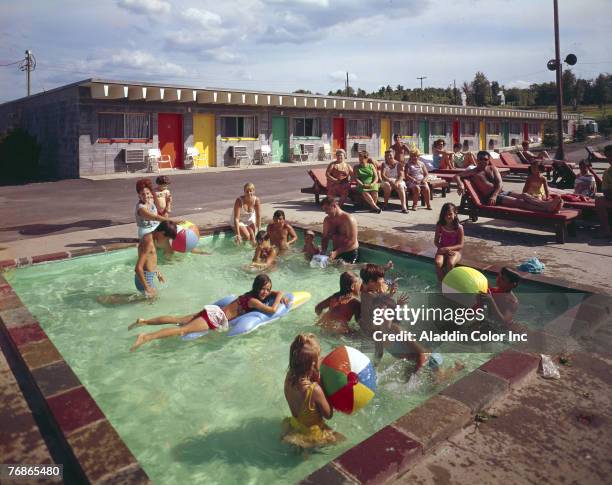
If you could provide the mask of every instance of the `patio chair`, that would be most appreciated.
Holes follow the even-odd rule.
[[[471,221],[476,222],[480,216],[489,218],[525,222],[539,226],[539,228],[546,227],[552,227],[556,235],[556,241],[561,244],[565,243],[568,233],[571,237],[575,235],[575,220],[581,212],[577,210],[564,208],[555,213],[549,213],[537,211],[531,211],[518,208],[499,206],[491,206],[482,203],[480,195],[471,183],[469,179],[463,179],[465,191],[462,197],[459,209],[459,213],[468,215]]]
[[[607,157],[602,153],[601,152],[596,150],[593,146],[585,146],[585,150],[587,151],[588,155],[588,160],[591,162],[605,162],[607,161]]]
[[[331,146],[329,143],[325,143],[320,147],[319,152],[319,160],[323,161],[332,159]]]
[[[208,166],[207,159],[206,155],[200,154],[198,149],[195,147],[186,147],[185,164],[185,168],[191,169],[195,168],[196,165],[206,167]]]
[[[261,147],[256,151],[254,159],[254,163],[263,165],[271,162],[272,161],[271,157],[272,153],[271,147],[268,145],[261,145]]]
[[[169,168],[173,168],[171,157],[167,155],[162,154],[159,148],[148,149],[147,164],[147,172],[158,172],[162,169]]]
[[[292,154],[291,161],[294,162],[300,162],[307,161],[308,159],[308,154],[304,154],[301,149],[301,146],[298,144],[292,148]]]

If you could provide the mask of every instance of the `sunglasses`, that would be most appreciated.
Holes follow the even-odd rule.
[[[486,162],[490,161],[490,158],[486,157],[488,158],[480,158],[477,160],[482,161],[486,161]]]

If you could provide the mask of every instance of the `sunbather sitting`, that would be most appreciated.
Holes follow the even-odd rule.
[[[490,163],[490,154],[486,151],[479,151],[477,155],[477,164],[476,168],[467,170],[455,176],[454,179],[458,188],[458,194],[462,195],[464,191],[463,178],[470,178],[477,192],[480,196],[482,203],[493,206],[497,205],[501,206],[518,208],[531,211],[550,212],[558,212],[562,206],[563,202],[559,196],[548,200],[539,200],[532,196],[525,194],[502,190],[502,181],[501,176],[497,168]]]
[[[522,149],[521,153],[527,161],[531,163],[535,161],[551,160],[551,158],[547,152],[543,151],[537,154],[537,155],[529,150],[530,145],[529,141],[522,141]]]

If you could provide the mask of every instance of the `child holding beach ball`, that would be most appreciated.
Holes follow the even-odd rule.
[[[336,443],[344,439],[342,435],[334,431],[325,424],[324,420],[333,418],[333,410],[319,383],[319,364],[321,351],[319,342],[313,333],[298,334],[290,346],[289,367],[285,380],[284,393],[292,415],[283,421],[283,441],[301,448],[312,448]]]

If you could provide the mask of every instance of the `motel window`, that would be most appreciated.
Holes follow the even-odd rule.
[[[446,123],[445,121],[431,121],[430,124],[430,135],[435,136],[446,136],[447,132],[447,128]]]
[[[487,133],[490,135],[499,135],[501,131],[501,127],[499,122],[487,122],[487,127],[486,125]]]
[[[106,138],[110,139],[114,138],[123,139],[146,139],[150,138],[150,115],[141,113],[98,113],[98,138]]]
[[[348,130],[349,136],[354,137],[371,137],[372,131],[372,123],[370,119],[361,119],[359,120],[348,120]]]
[[[529,123],[529,127],[528,128],[530,137],[532,135],[539,136],[540,132],[540,124],[538,123]]]
[[[462,121],[461,124],[461,135],[464,136],[471,136],[469,137],[477,136],[477,123],[474,121]]]
[[[257,117],[221,117],[221,136],[225,138],[256,138],[258,135],[258,121]]]
[[[321,137],[320,120],[317,118],[293,118],[293,135],[297,137]]]
[[[393,121],[393,135],[399,135],[402,137],[412,137],[418,135],[417,124],[416,120],[402,120],[400,121]]]
[[[510,125],[510,133],[517,134],[523,133],[522,132],[522,128],[520,123],[516,122],[511,122]]]

